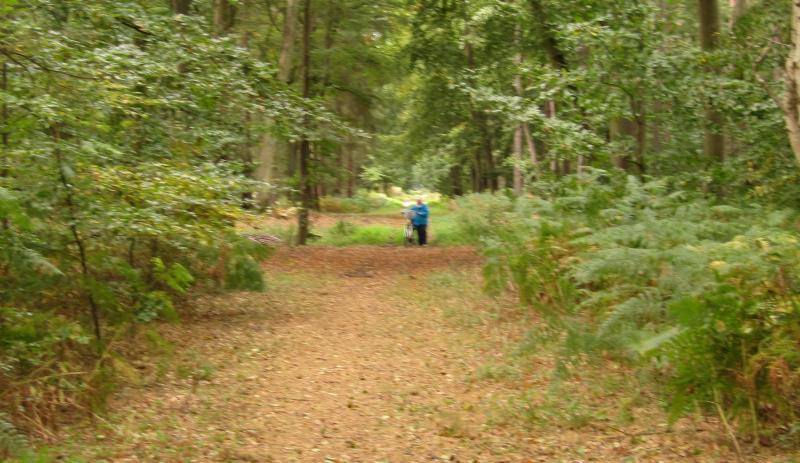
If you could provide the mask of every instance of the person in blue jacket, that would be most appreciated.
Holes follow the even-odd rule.
[[[418,244],[421,246],[427,246],[427,229],[429,213],[428,205],[424,204],[422,198],[417,198],[416,204],[409,209],[414,212],[412,220],[412,224],[418,235]]]

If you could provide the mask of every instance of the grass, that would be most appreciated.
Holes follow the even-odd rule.
[[[627,426],[634,422],[642,409],[652,412],[654,407],[644,399],[648,390],[648,381],[633,375],[621,364],[611,361],[593,363],[584,358],[565,358],[563,339],[559,331],[533,319],[512,301],[492,299],[481,291],[480,276],[474,272],[454,271],[443,271],[430,274],[425,280],[426,289],[418,302],[424,306],[439,307],[445,320],[481,339],[497,339],[497,335],[507,336],[507,342],[481,345],[485,350],[496,353],[476,367],[467,377],[467,381],[496,383],[500,389],[507,389],[485,403],[489,423],[498,426],[520,426],[531,429],[546,429],[554,426],[574,430],[580,430],[608,424],[621,427]],[[640,391],[632,401],[625,391]],[[562,362],[567,362],[560,371],[555,368]]]
[[[284,243],[291,246],[295,245],[297,240],[297,228],[295,220],[287,221],[285,224],[264,226],[254,229],[245,229],[242,233],[243,236],[254,235],[271,235],[277,237]]]
[[[323,227],[312,226],[311,232],[318,237],[312,240],[312,244],[331,246],[369,245],[388,246],[400,246],[404,244],[404,232],[400,212],[404,207],[404,203],[413,203],[417,194],[422,194],[426,199],[430,212],[429,244],[435,246],[451,246],[475,244],[476,238],[466,234],[460,225],[454,202],[437,194],[413,192],[396,197],[387,197],[381,193],[369,192],[362,192],[354,198],[324,197],[323,214],[328,218],[342,214],[346,215],[333,226]],[[243,235],[270,235],[280,238],[286,245],[295,246],[297,241],[297,230],[296,219],[256,225],[248,224],[241,224],[240,231]],[[364,221],[376,221],[375,217],[383,216],[388,218],[385,222],[393,222],[397,219],[397,225],[383,224],[359,224],[359,216],[370,217]]]
[[[403,230],[398,228],[385,225],[356,225],[349,222],[339,221],[335,226],[322,230],[320,239],[315,241],[315,244],[333,246],[370,245],[402,245],[403,241]]]
[[[35,451],[26,452],[19,456],[4,460],[3,461],[7,463],[76,463],[89,463],[85,460],[74,457],[64,456],[56,452],[52,452],[46,449],[39,449]]]
[[[313,244],[333,246],[370,245],[388,246],[395,245],[404,245],[404,230],[402,226],[396,226],[377,224],[361,225],[341,220],[332,227],[314,230],[322,236]],[[475,241],[460,228],[453,213],[434,217],[429,225],[429,245],[436,246],[472,245]]]

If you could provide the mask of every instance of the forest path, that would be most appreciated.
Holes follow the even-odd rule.
[[[478,275],[479,259],[471,248],[310,247],[281,249],[265,263],[270,287],[267,292],[219,295],[202,300],[194,316],[163,330],[175,349],[171,365],[147,386],[127,388],[115,397],[110,408],[114,413],[100,429],[73,435],[74,444],[94,461],[133,462],[399,462],[718,461],[693,458],[682,451],[685,435],[632,442],[630,438],[613,430],[550,429],[534,433],[518,425],[488,424],[494,409],[531,386],[545,390],[551,366],[546,358],[534,359],[540,372],[519,383],[477,377],[476,372],[519,341],[521,323],[508,323],[476,313],[471,293],[448,301],[437,301],[433,286],[447,283],[446,275]]]

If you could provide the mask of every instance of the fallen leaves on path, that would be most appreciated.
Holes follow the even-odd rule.
[[[187,365],[183,374],[171,374],[142,388],[128,388],[116,397],[102,441],[82,435],[78,444],[98,460],[121,462],[434,462],[581,462],[734,461],[722,439],[701,425],[696,432],[686,432],[691,423],[667,432],[643,433],[606,426],[538,429],[491,423],[491,411],[520,395],[522,388],[546,388],[552,357],[533,358],[534,366],[541,364],[539,375],[521,374],[512,381],[475,380],[477,372],[521,336],[524,326],[476,318],[472,325],[447,321],[445,310],[481,311],[474,297],[438,303],[428,279],[443,272],[476,273],[480,261],[471,248],[310,247],[281,249],[265,263],[271,288],[264,294],[243,293],[210,297],[198,302],[194,315],[179,325],[165,327],[165,334],[176,346],[175,357]]]

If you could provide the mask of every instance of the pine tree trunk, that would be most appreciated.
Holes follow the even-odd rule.
[[[699,4],[700,34],[700,41],[702,49],[708,52],[716,50],[719,44],[720,26],[720,20],[718,0],[698,0]],[[722,115],[712,109],[708,109],[705,114],[707,126],[705,131],[704,140],[704,154],[709,159],[720,161],[724,160],[725,154],[724,136],[721,132],[722,120]]]

